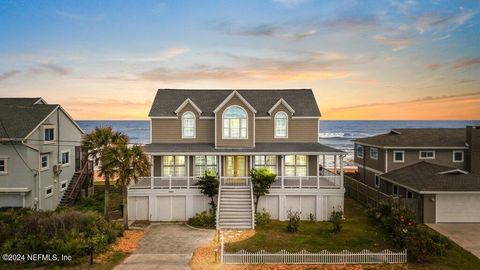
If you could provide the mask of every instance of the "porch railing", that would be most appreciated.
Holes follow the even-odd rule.
[[[320,176],[283,176],[285,177],[278,176],[272,186],[273,189],[336,189],[341,188],[341,180],[340,176],[332,174],[327,176],[322,175]],[[138,182],[130,186],[130,189],[197,189],[195,183],[199,182],[197,176],[163,176],[161,177],[141,177]],[[228,177],[224,176],[220,178],[221,186],[249,186],[250,182],[250,177]]]

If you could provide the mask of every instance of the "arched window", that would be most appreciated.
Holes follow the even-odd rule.
[[[247,132],[248,120],[247,113],[244,109],[239,106],[231,106],[224,111],[223,116],[223,138],[230,139],[247,139]]]
[[[287,138],[288,136],[288,117],[286,113],[282,111],[276,113],[275,118],[275,128],[274,126],[275,132],[275,138]]]
[[[182,117],[182,138],[195,138],[196,133],[195,128],[195,116],[192,112],[188,111],[189,112],[185,112]]]

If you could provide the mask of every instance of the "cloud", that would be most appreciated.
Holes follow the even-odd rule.
[[[442,65],[437,63],[430,63],[432,64],[427,64],[426,63],[425,68],[429,70],[434,71],[440,68],[441,66],[442,68]]]
[[[391,47],[394,51],[398,51],[406,48],[410,46],[413,42],[413,38],[407,37],[395,37],[389,36],[389,37],[379,34],[377,34],[372,37],[373,39]]]
[[[222,21],[217,23],[213,26],[213,30],[214,30],[223,34],[235,36],[256,37],[272,37],[292,39],[301,39],[316,35],[318,31],[312,27],[294,25],[281,24],[265,23],[254,25],[242,25],[227,21]]]
[[[349,31],[370,30],[376,29],[380,27],[380,24],[375,16],[365,16],[363,17],[342,17],[334,19],[323,21],[319,23],[320,28],[321,27],[334,28],[341,29]]]
[[[401,13],[404,14],[406,14],[410,12],[416,4],[416,2],[411,0],[406,0],[408,1],[390,1],[392,6]]]
[[[184,54],[189,52],[189,48],[185,47],[170,47],[172,48],[167,48],[158,52],[150,52],[146,54],[129,54],[129,56],[115,57],[107,58],[107,61],[111,61],[132,62],[160,62],[172,59],[176,57]]]
[[[58,101],[76,118],[81,119],[123,119],[121,120],[130,119],[145,119],[152,102],[151,100],[138,101],[134,101],[119,99],[106,99],[99,97],[89,97],[91,98],[83,97],[79,98],[78,97]],[[123,110],[117,110],[120,106]]]
[[[87,21],[92,22],[101,21],[105,18],[104,17],[103,15],[87,15],[72,13],[66,11],[60,10],[56,10],[55,13],[59,16],[66,19],[77,21]]]
[[[292,8],[296,6],[305,2],[307,1],[305,0],[273,0],[273,2],[277,3],[283,6],[288,8]]]
[[[48,73],[62,76],[67,75],[71,73],[71,71],[69,68],[63,67],[59,65],[53,64],[41,64],[37,66],[30,69],[29,72],[33,74],[38,75],[46,74]]]
[[[16,75],[20,73],[20,71],[18,70],[11,70],[0,74],[0,82]]]
[[[460,26],[464,24],[475,16],[477,12],[473,10],[468,10],[461,8],[454,11],[443,12],[426,13],[419,15],[416,20],[416,28],[418,32],[423,33],[429,31],[435,31],[440,32],[445,31],[449,32],[454,30]]]
[[[480,65],[480,57],[475,57],[477,58],[472,58],[464,59],[457,61],[453,64],[453,68],[457,69],[461,68],[462,69],[474,67]]]

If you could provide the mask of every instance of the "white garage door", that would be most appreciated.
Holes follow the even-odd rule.
[[[436,218],[437,222],[455,222],[459,223],[466,222],[480,222],[480,194],[444,194],[436,196]]]
[[[155,221],[186,221],[186,196],[157,196],[156,199],[155,212],[157,214],[153,217]]]

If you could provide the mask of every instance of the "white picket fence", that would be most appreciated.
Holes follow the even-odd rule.
[[[389,250],[385,250],[380,252],[372,252],[368,250],[363,250],[359,252],[352,252],[345,250],[338,253],[333,253],[324,250],[315,254],[304,250],[296,253],[291,253],[284,250],[277,253],[269,253],[263,250],[254,253],[250,253],[243,250],[233,253],[228,253],[224,251],[224,244],[222,236],[221,245],[220,256],[222,264],[382,264],[405,263],[407,262],[407,250],[399,252],[393,252]]]

